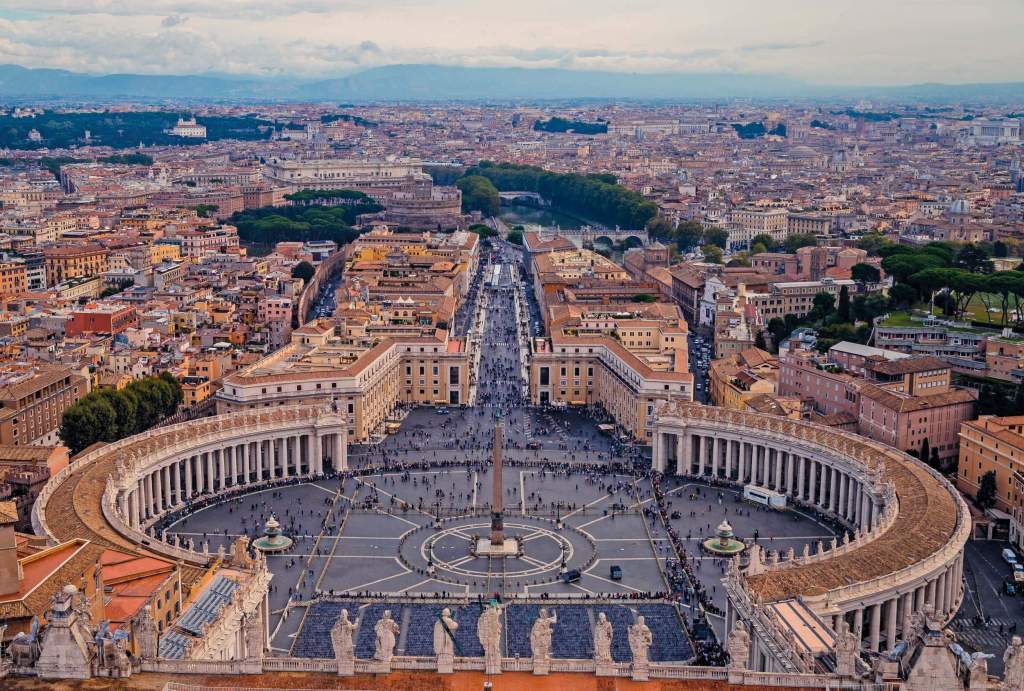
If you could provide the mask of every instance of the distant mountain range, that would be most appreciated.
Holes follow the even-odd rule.
[[[396,65],[373,68],[344,77],[331,79],[233,77],[220,75],[148,75],[128,74],[92,75],[52,69],[27,68],[15,65],[0,65],[0,100],[59,99],[80,100],[130,98],[149,100],[258,100],[354,102],[391,101],[625,99],[652,100],[702,100],[748,98],[878,98],[923,101],[984,101],[1007,102],[1024,100],[1024,82],[981,84],[925,84],[890,87],[839,87],[810,85],[798,80],[769,75],[688,73],[654,74],[548,69],[454,67],[431,65]]]

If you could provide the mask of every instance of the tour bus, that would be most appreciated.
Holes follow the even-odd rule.
[[[782,510],[786,508],[786,497],[785,495],[757,485],[749,484],[744,486],[743,499],[748,501],[775,509]]]

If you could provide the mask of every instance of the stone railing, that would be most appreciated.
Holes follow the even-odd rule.
[[[723,682],[737,686],[766,686],[782,688],[825,689],[840,691],[887,691],[886,685],[844,679],[831,675],[792,673],[764,672],[659,662],[651,662],[648,666],[648,674],[653,679],[689,680]],[[337,674],[338,665],[334,659],[322,659],[279,657],[266,657],[262,659],[235,661],[160,660],[143,662],[143,671],[173,674],[235,675],[268,672],[295,672]],[[391,670],[436,672],[436,659],[431,657],[394,656],[391,661]],[[550,661],[549,672],[594,674],[597,668],[593,660],[555,658]],[[503,658],[501,668],[503,672],[533,672],[533,661],[529,658]],[[484,671],[484,659],[456,657],[453,664],[456,671]],[[355,659],[355,674],[381,673],[381,663],[373,660]],[[614,663],[608,668],[613,677],[628,678],[632,673],[632,665],[628,663]],[[209,687],[169,681],[165,688],[170,691],[196,691]]]

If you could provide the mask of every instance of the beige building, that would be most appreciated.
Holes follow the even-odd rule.
[[[249,366],[225,377],[223,387],[216,395],[218,413],[318,402],[336,402],[348,421],[348,434],[352,440],[365,441],[381,427],[393,413],[398,403],[433,405],[458,405],[468,402],[470,361],[463,342],[446,337],[391,337],[380,339],[364,337],[335,320],[322,319],[312,322],[292,332],[290,344]]]

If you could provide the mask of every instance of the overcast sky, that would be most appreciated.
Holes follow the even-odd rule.
[[[0,62],[92,72],[283,74],[336,76],[378,65],[401,63],[538,67],[663,72],[672,71],[770,73],[826,84],[895,84],[930,81],[983,82],[1024,80],[1024,0],[273,0],[0,0]]]

